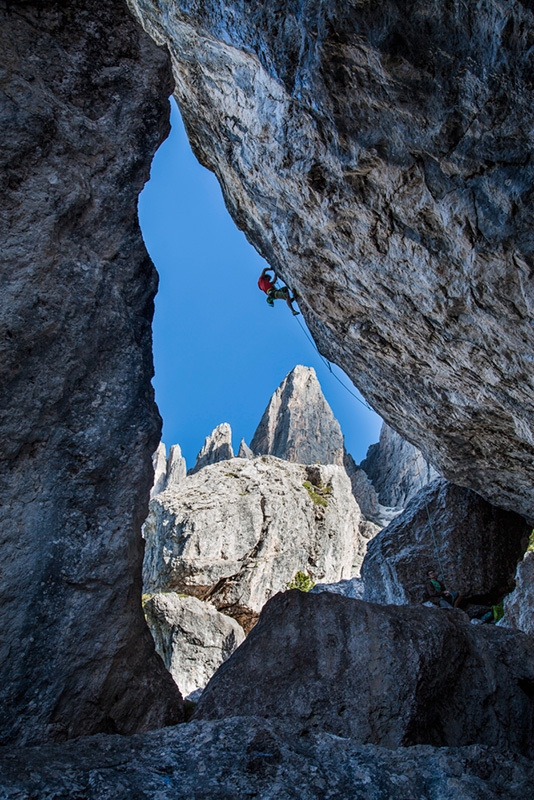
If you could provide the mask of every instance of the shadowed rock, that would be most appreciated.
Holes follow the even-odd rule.
[[[364,598],[372,602],[401,604],[422,602],[428,569],[433,567],[443,577],[449,589],[460,590],[465,597],[487,603],[496,603],[513,588],[516,565],[522,554],[530,528],[519,515],[494,507],[470,490],[454,486],[443,479],[438,479],[422,490],[398,517],[369,542],[362,569],[365,587]]]
[[[300,800],[423,800],[525,800],[530,797],[534,778],[534,762],[505,750],[477,745],[450,749],[417,746],[392,750],[383,747],[361,746],[352,740],[310,730],[307,735],[298,737],[278,720],[270,720],[259,717],[233,717],[211,722],[192,722],[153,733],[128,737],[101,735],[72,742],[64,747],[54,746],[17,749],[0,748],[0,792],[9,797],[37,797],[41,800],[82,797],[88,800],[126,800],[157,797],[163,800],[231,800],[248,797]]]
[[[181,721],[181,698],[155,650],[141,610],[142,525],[153,480],[151,456],[158,444],[161,424],[152,392],[151,324],[157,277],[142,240],[136,202],[149,173],[152,156],[168,131],[168,95],[173,86],[168,58],[140,28],[121,1],[28,2],[0,4],[0,119],[3,132],[0,168],[2,192],[0,239],[2,280],[0,384],[2,388],[0,550],[2,619],[0,637],[0,742],[39,743],[103,731],[129,733]]]
[[[418,744],[455,747],[480,743],[533,755],[534,706],[531,697],[534,680],[534,647],[526,635],[490,626],[471,627],[464,612],[374,605],[327,592],[311,595],[295,590],[272,597],[261,613],[260,620],[243,644],[213,677],[200,699],[194,718],[200,720],[220,719],[230,715],[258,715],[283,721],[298,736],[319,731],[387,747]]]
[[[253,458],[254,455],[250,447],[245,442],[244,438],[242,438],[240,444],[238,455],[239,458]]]
[[[381,504],[388,507],[405,507],[410,499],[416,495],[426,484],[439,477],[438,473],[424,458],[421,452],[384,423],[381,429],[379,443],[369,446],[365,460],[361,462],[360,467],[365,471],[378,495],[378,499]]]
[[[499,625],[515,628],[534,637],[534,552],[527,552],[522,561],[518,564],[515,578],[516,584],[515,590],[504,599],[504,616]]]

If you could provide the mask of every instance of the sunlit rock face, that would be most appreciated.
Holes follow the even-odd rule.
[[[313,580],[331,583],[358,574],[368,540],[360,533],[361,513],[352,495],[350,482],[343,468],[335,465],[306,466],[267,456],[250,459],[236,458],[207,466],[178,485],[169,487],[150,502],[150,512],[144,527],[146,542],[144,581],[145,591],[150,593],[176,591],[207,599],[221,611],[235,617],[247,630],[267,600],[276,592],[284,589],[298,571],[309,573]]]
[[[128,0],[155,40],[170,45],[177,96],[196,155],[219,176],[228,207],[240,228],[299,295],[300,306],[322,352],[345,369],[375,409],[451,481],[475,489],[491,501],[533,517],[534,447],[533,366],[534,270],[532,129],[533,97],[531,50],[534,40],[534,14],[530,2],[490,0],[445,4],[437,0],[393,0],[237,2],[170,0]]]
[[[158,443],[160,423],[152,392],[151,323],[156,276],[143,244],[137,220],[137,196],[148,176],[151,157],[167,131],[167,95],[172,86],[166,57],[132,19],[122,2],[97,3],[78,1],[0,3],[0,118],[3,131],[0,178],[2,187],[1,224],[2,279],[0,384],[2,388],[1,471],[1,511],[0,742],[34,743],[101,731],[130,733],[181,719],[181,699],[154,648],[141,611],[142,524],[153,475],[149,456]]]

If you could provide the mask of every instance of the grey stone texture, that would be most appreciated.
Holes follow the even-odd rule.
[[[232,434],[230,425],[227,423],[220,423],[206,439],[203,446],[197,455],[197,459],[195,464],[188,474],[194,474],[208,465],[217,463],[234,457],[232,446]]]
[[[472,491],[455,486],[442,479],[437,479],[422,490],[398,517],[369,542],[362,569],[362,576],[365,586],[364,599],[372,602],[401,604],[422,602],[428,568],[434,568],[450,590],[460,590],[465,598],[489,604],[496,603],[513,588],[517,563],[521,559],[530,528],[521,516],[492,506]]]
[[[157,277],[142,240],[137,217],[137,197],[149,175],[151,158],[168,131],[168,94],[173,86],[166,52],[157,48],[118,0],[99,5],[89,0],[43,3],[0,3],[0,118],[2,130],[0,231],[2,304],[0,312],[0,384],[2,388],[0,550],[0,592],[2,600],[0,635],[0,742],[39,743],[103,731],[130,733],[181,720],[181,698],[155,650],[141,610],[142,522],[145,518],[152,479],[151,455],[160,440],[160,421],[152,391],[151,321]]]
[[[525,553],[524,558],[518,565],[515,578],[516,582],[514,591],[504,599],[504,616],[498,624],[502,626],[515,628],[534,637],[534,552],[530,551]]]
[[[271,398],[251,442],[251,449],[257,455],[270,455],[300,464],[336,464],[342,467],[344,460],[344,441],[340,426],[325,398],[315,372],[313,368],[297,365],[284,379]]]
[[[244,631],[234,619],[217,611],[214,607],[193,597],[183,597],[173,592],[152,595],[144,604],[144,611],[158,652],[184,697],[203,689],[218,667],[229,657],[245,638]]]
[[[238,614],[244,610],[259,612],[269,597],[286,587],[298,571],[308,572],[314,580],[331,583],[358,574],[367,541],[360,533],[361,514],[352,494],[349,480],[343,468],[332,465],[307,467],[264,455],[251,460],[237,458],[208,466],[188,477],[175,489],[171,487],[151,501],[149,515],[145,524],[146,549],[144,567],[144,587],[148,593],[175,591],[207,599],[219,609],[241,621]]]
[[[532,363],[534,340],[533,125],[534,89],[530,59],[534,26],[534,10],[530,2],[487,0],[451,4],[435,0],[401,0],[251,3],[175,0],[128,0],[155,40],[169,45],[176,82],[175,92],[195,154],[218,175],[228,208],[240,229],[297,294],[300,308],[322,354],[341,366],[384,420],[417,447],[446,479],[477,491],[493,503],[517,511],[534,520],[534,401]]]
[[[463,611],[375,605],[328,592],[313,594],[293,590],[273,597],[264,607],[258,623],[242,645],[218,671],[204,691],[195,712],[195,720],[221,719],[231,714],[275,718],[292,728],[296,740],[310,731],[351,738],[360,743],[393,748],[417,744],[456,747],[480,743],[533,756],[534,707],[531,697],[534,680],[534,650],[530,636],[494,626],[472,626]]]
[[[440,476],[437,472],[424,458],[421,452],[403,438],[387,425],[383,423],[380,434],[379,442],[370,446],[365,459],[361,462],[360,467],[365,471],[378,495],[379,502],[384,506],[404,508],[410,499],[416,495],[422,487]]]
[[[240,444],[238,455],[239,458],[253,458],[254,455],[250,447],[245,442],[244,438],[242,438]]]
[[[166,486],[175,485],[179,484],[185,478],[187,470],[186,467],[186,462],[183,456],[179,445],[175,443],[170,449],[166,467]]]
[[[529,759],[500,749],[477,745],[447,749],[422,746],[394,749],[360,745],[352,740],[312,730],[298,738],[277,720],[268,720],[257,717],[233,717],[212,722],[193,722],[148,734],[125,737],[100,735],[67,743],[63,746],[53,745],[21,749],[0,748],[0,794],[10,798],[38,798],[42,800],[83,797],[87,800],[193,800],[233,800],[254,796],[264,800],[408,800],[523,800],[530,797],[534,778],[534,763]]]
[[[164,443],[160,442],[152,457],[152,463],[154,474],[154,482],[150,494],[151,499],[165,489],[167,482],[167,460],[166,449]]]

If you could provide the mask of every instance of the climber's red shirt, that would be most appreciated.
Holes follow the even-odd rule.
[[[258,281],[258,286],[262,292],[268,293],[270,289],[274,288],[274,284],[267,275],[261,275]]]

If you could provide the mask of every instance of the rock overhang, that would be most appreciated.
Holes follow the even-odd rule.
[[[300,306],[322,353],[343,367],[376,410],[451,481],[472,488],[494,503],[534,518],[531,490],[534,468],[532,380],[534,297],[531,280],[534,248],[532,232],[533,140],[528,124],[533,106],[527,54],[532,35],[533,11],[517,1],[506,7],[496,1],[451,9],[434,2],[400,3],[330,3],[326,9],[314,3],[279,3],[267,10],[260,2],[237,7],[211,0],[200,7],[176,0],[129,2],[156,41],[168,43],[173,62],[177,97],[195,153],[219,178],[229,210],[248,238],[299,294]]]

